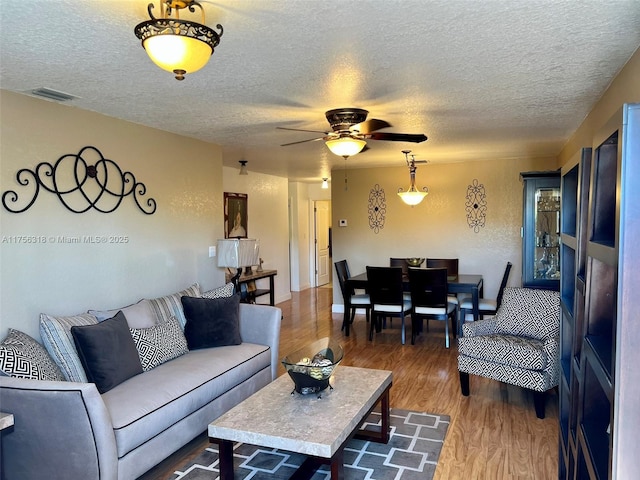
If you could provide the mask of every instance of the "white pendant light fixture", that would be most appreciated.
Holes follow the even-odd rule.
[[[174,73],[177,80],[183,80],[185,75],[196,72],[206,65],[218,44],[223,33],[223,29],[220,24],[216,25],[217,32],[205,25],[205,14],[201,5],[196,0],[160,0],[161,16],[157,19],[152,12],[154,6],[151,2],[147,8],[151,20],[140,23],[134,29],[135,34],[142,42],[143,47],[152,61],[163,70]],[[187,9],[192,13],[196,12],[194,7],[198,7],[201,12],[202,23],[180,19],[180,10]]]
[[[405,191],[401,188],[398,189],[398,194],[404,203],[413,207],[421,203],[428,193],[428,188],[424,186],[422,190],[418,190],[415,185],[415,174],[417,169],[415,157],[413,154],[410,161],[408,155],[412,151],[408,150],[404,150],[401,152],[405,154],[406,161],[410,171],[410,185],[409,189]],[[417,161],[420,163],[428,163],[425,161]]]
[[[328,182],[328,178],[323,178],[321,188],[324,189],[328,189],[329,187]]]
[[[239,175],[248,175],[248,170],[247,172],[246,164],[249,162],[245,160],[240,160],[239,162],[241,165],[239,173]]]
[[[335,139],[326,140],[325,144],[331,152],[338,156],[347,157],[353,156],[361,152],[366,145],[366,141],[348,136],[345,136]]]

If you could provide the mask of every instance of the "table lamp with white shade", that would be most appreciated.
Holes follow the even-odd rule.
[[[242,272],[242,267],[249,267],[259,264],[259,243],[256,239],[235,238],[231,239],[221,239],[217,241],[218,261],[218,267],[236,268],[237,272],[230,280],[234,285],[235,293],[239,292],[239,278]]]

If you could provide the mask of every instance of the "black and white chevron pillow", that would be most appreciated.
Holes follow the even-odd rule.
[[[20,378],[42,380],[50,380],[63,381],[65,378],[60,369],[51,358],[45,348],[27,334],[17,330],[10,328],[7,336],[0,345],[0,370],[10,376]]]
[[[178,321],[174,316],[166,321],[149,328],[134,329],[130,329],[131,334],[135,344],[142,366],[144,372],[152,369],[163,363],[187,353],[188,349],[187,341]]]
[[[227,298],[233,296],[234,292],[234,284],[230,282],[223,286],[215,288],[206,292],[202,293],[202,297],[212,299],[223,298]]]

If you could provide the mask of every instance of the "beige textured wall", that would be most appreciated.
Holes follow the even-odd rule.
[[[223,187],[226,192],[246,193],[248,197],[248,237],[258,239],[260,243],[260,257],[264,260],[263,269],[278,269],[278,273],[275,279],[275,302],[277,303],[291,299],[289,270],[287,198],[288,178],[262,174],[251,171],[249,166],[249,175],[240,177],[238,168],[223,167]],[[259,288],[268,288],[269,283],[267,279],[258,281]],[[257,303],[268,303],[270,297],[267,295],[257,298]]]
[[[581,125],[572,136],[561,152],[558,158],[558,165],[563,167],[580,149],[598,145],[592,145],[594,135],[621,107],[625,103],[640,103],[640,47],[616,77],[600,100],[596,103]]]
[[[312,251],[310,243],[313,222],[310,207],[312,203],[308,184],[297,182],[290,182],[288,187],[289,203],[289,211],[291,266],[291,291],[301,291],[310,288],[311,283],[310,279],[312,266],[309,260]]]
[[[398,187],[407,188],[409,184],[409,173],[407,167],[348,170],[348,190],[344,190],[344,182],[335,182],[332,191],[332,219],[334,235],[333,261],[348,259],[352,275],[363,272],[367,265],[388,266],[390,257],[425,257],[460,258],[460,273],[476,273],[484,275],[485,297],[495,297],[507,261],[514,263],[508,285],[521,285],[522,184],[519,172],[555,169],[555,158],[545,159],[497,160],[463,163],[418,165],[416,184],[418,188],[428,186],[430,193],[421,204],[412,208],[404,204],[396,194]],[[477,234],[468,226],[465,208],[467,188],[475,179],[485,187],[487,207],[486,224]],[[368,199],[370,191],[377,183],[384,189],[386,200],[386,218],[384,226],[377,234],[369,226]],[[334,310],[339,311],[343,302],[338,286],[334,284],[334,304],[341,304]],[[339,227],[339,219],[347,219],[347,227]]]
[[[0,191],[16,190],[22,195],[24,190],[16,183],[16,172],[23,167],[33,169],[39,162],[54,163],[61,155],[78,152],[83,146],[94,146],[145,185],[149,196],[157,201],[157,213],[145,216],[128,197],[115,212],[106,214],[94,211],[78,214],[67,211],[54,194],[42,191],[33,206],[24,213],[10,213],[0,206],[0,335],[4,336],[7,327],[18,328],[38,338],[38,316],[40,312],[55,314],[75,314],[91,308],[116,308],[149,297],[170,293],[197,281],[205,288],[223,284],[223,275],[208,256],[208,247],[222,236],[222,166],[220,149],[216,146],[54,103],[0,90],[1,166]],[[127,243],[67,244],[56,241],[59,236],[85,236],[127,236]],[[49,239],[46,243],[28,244],[16,239],[23,236],[35,236]]]

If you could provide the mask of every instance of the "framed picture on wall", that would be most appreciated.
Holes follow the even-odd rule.
[[[224,226],[225,238],[247,238],[248,234],[248,195],[241,193],[224,192]]]

